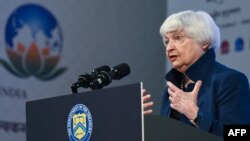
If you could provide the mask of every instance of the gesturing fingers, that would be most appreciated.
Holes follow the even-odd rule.
[[[151,101],[151,95],[147,93],[148,92],[144,89],[142,89],[141,94],[142,92],[143,100],[143,113],[146,114],[150,114],[154,111],[151,109],[154,103]]]
[[[180,97],[183,91],[170,82],[169,81],[167,82],[168,86],[168,93],[170,97],[175,98]]]
[[[151,109],[147,109],[150,108],[153,106],[153,102],[152,101],[150,102],[144,103],[143,106],[143,110],[144,108],[143,113],[146,114],[150,114],[154,111]]]
[[[167,84],[169,88],[170,89],[174,92],[181,90],[180,89],[174,85],[174,84],[169,81],[167,81]]]
[[[169,96],[169,99],[170,103],[173,103],[173,97]]]
[[[151,109],[150,110],[146,110],[142,113],[144,113],[144,115],[150,114],[154,111]]]
[[[176,104],[181,100],[182,94],[178,92],[176,93],[175,93],[170,90],[168,90],[169,95],[169,99],[170,103],[175,104]]]
[[[145,95],[143,97],[143,102],[144,102],[148,101],[151,97],[151,95],[149,94]]]
[[[167,82],[168,86],[168,92],[169,96],[168,98],[170,103],[170,107],[185,115],[189,115],[190,111],[192,112],[192,108],[193,109],[197,108],[197,97],[201,87],[202,83],[200,80],[196,82],[194,87],[192,91],[190,92],[186,92],[182,90],[177,87],[172,83],[171,82]]]
[[[194,96],[195,100],[196,99],[200,90],[202,83],[201,79],[200,81],[199,79],[196,83],[192,92]]]
[[[144,109],[148,108],[152,106],[153,106],[153,102],[151,102],[153,101],[149,102],[143,104]]]
[[[147,94],[146,89],[143,89],[142,88],[141,93],[143,96]]]
[[[197,92],[198,93],[202,84],[202,81],[200,80],[198,80],[195,85],[193,91],[193,92]]]
[[[177,87],[172,83],[168,81],[167,83],[168,87],[168,91],[170,104],[170,107],[174,109],[178,110],[178,108],[181,103],[180,104],[183,95],[183,91]]]
[[[175,95],[174,91],[172,91],[169,87],[168,90],[169,96],[174,97]]]

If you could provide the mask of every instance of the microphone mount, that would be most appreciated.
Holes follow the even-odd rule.
[[[106,65],[99,67],[95,69],[89,74],[86,73],[82,75],[80,75],[77,82],[73,83],[71,87],[72,93],[78,93],[78,90],[77,90],[79,87],[88,88],[90,87],[92,90],[95,90],[103,88],[105,86],[106,86],[112,82],[112,80],[119,80],[124,77],[128,75],[129,75],[130,71],[128,64],[124,63],[122,63],[118,65],[111,68]]]
[[[90,82],[91,82],[96,79],[98,74],[102,71],[109,71],[111,70],[109,66],[106,65],[102,65],[104,66],[101,66],[95,69],[90,73],[92,74],[84,73],[86,74],[79,75],[78,81],[72,84],[71,87],[72,93],[78,93],[78,89],[79,87],[88,88],[90,86]]]

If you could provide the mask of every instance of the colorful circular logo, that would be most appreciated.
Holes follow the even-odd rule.
[[[244,41],[242,37],[238,37],[235,42],[235,51],[243,51],[244,47]]]
[[[41,80],[49,80],[58,76],[64,72],[67,69],[65,68],[56,69],[56,65],[58,64],[62,50],[63,41],[63,37],[61,28],[58,22],[51,12],[45,8],[39,5],[33,4],[27,4],[19,7],[11,13],[10,17],[8,18],[5,30],[5,35],[6,49],[7,55],[11,63],[7,63],[4,59],[0,59],[0,61],[7,70],[16,76],[23,78],[28,77],[32,75]]]
[[[76,104],[71,110],[68,117],[67,122],[67,130],[70,141],[89,141],[92,132],[93,126],[92,116],[89,110],[85,105],[81,104]]]
[[[228,41],[227,40],[223,40],[222,44],[221,45],[221,54],[225,54],[229,53],[230,45]]]

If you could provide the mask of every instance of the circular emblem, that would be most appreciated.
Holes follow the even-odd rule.
[[[92,116],[89,110],[85,105],[81,104],[76,104],[71,110],[68,117],[67,122],[67,130],[70,141],[89,141],[90,137],[92,132],[93,126]]]
[[[41,80],[50,80],[62,74],[67,68],[55,68],[59,62],[62,50],[63,40],[62,30],[55,16],[47,9],[39,5],[35,4],[26,4],[19,7],[14,11],[12,12],[7,21],[5,32],[6,52],[9,59],[10,63],[0,58],[0,63],[10,72],[16,76],[22,78],[26,78],[32,75]]]

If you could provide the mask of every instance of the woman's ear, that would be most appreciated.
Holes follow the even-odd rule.
[[[204,43],[202,46],[202,48],[205,52],[206,51],[209,49],[209,44],[208,43]]]

